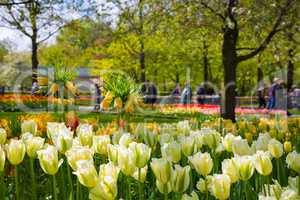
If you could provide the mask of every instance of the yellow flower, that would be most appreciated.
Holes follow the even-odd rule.
[[[144,168],[147,164],[151,156],[151,149],[146,145],[142,143],[137,143],[133,142],[129,144],[129,147],[134,154],[135,158],[135,166],[138,168]]]
[[[275,139],[271,139],[268,145],[268,149],[272,156],[277,159],[281,157],[283,154],[283,147],[282,143]]]
[[[93,150],[96,151],[94,152],[102,155],[106,155],[107,157],[107,145],[110,144],[111,140],[110,141],[110,136],[108,135],[104,135],[100,136],[93,136]]]
[[[40,137],[33,137],[24,141],[26,148],[27,155],[31,158],[36,158],[37,156],[37,151],[41,150],[44,146],[45,139]]]
[[[142,183],[143,183],[147,180],[146,179],[148,168],[147,164],[144,168],[135,168],[137,169],[133,172],[132,177],[138,181]]]
[[[260,174],[264,176],[268,176],[272,171],[272,163],[269,155],[268,152],[258,151],[254,156],[254,164],[256,169]]]
[[[115,98],[114,103],[114,108],[118,109],[116,110],[121,110],[123,105],[122,101],[120,97],[116,97],[118,98]]]
[[[168,143],[163,145],[161,148],[162,157],[170,161],[170,162],[177,163],[181,160],[181,147],[178,143],[174,141],[175,142]]]
[[[229,133],[223,138],[222,139],[222,143],[224,147],[224,149],[228,152],[232,152],[232,143],[235,137],[233,134]]]
[[[94,200],[115,200],[117,196],[118,191],[117,188],[117,183],[113,178],[109,176],[105,176],[104,178],[100,180],[96,187],[90,189],[89,194],[89,199]]]
[[[170,182],[162,183],[161,181],[157,180],[156,181],[156,186],[158,189],[160,193],[164,194],[168,194],[172,191],[172,187]]]
[[[254,166],[252,161],[252,157],[248,156],[244,156],[240,157],[236,157],[234,158],[234,162],[236,163],[238,171],[239,179],[245,181],[251,178],[254,172]]]
[[[93,127],[91,125],[87,124],[80,124],[77,128],[76,132],[79,139],[81,145],[91,147],[93,143],[93,135],[94,135],[93,131]]]
[[[55,175],[58,171],[59,168],[63,162],[63,159],[58,160],[58,153],[57,149],[53,146],[51,145],[47,145],[45,149],[41,150],[40,149],[37,153],[40,165],[45,173],[51,175]]]
[[[182,193],[186,191],[190,183],[190,166],[181,167],[180,165],[175,165],[175,167],[172,172],[171,181],[172,191],[175,192]]]
[[[216,174],[212,176],[211,179],[209,186],[211,192],[213,196],[217,198],[217,199],[224,200],[228,199],[230,195],[230,191],[231,183],[230,177],[228,175],[220,174]]]
[[[231,181],[231,183],[233,183],[237,182],[239,178],[238,169],[238,168],[234,160],[232,159],[225,159],[224,161],[223,159],[222,166],[222,173],[228,175],[230,177]]]
[[[4,169],[5,165],[5,153],[0,144],[0,171],[1,173]]]
[[[77,170],[74,172],[73,172],[77,177],[80,183],[85,186],[89,188],[93,188],[96,187],[99,182],[99,178],[93,162],[89,160],[80,160],[76,162]]]
[[[28,132],[34,135],[38,134],[37,133],[37,129],[38,129],[36,122],[33,120],[27,120],[23,122],[22,121],[21,127],[22,133],[24,133]]]
[[[232,147],[233,153],[240,156],[249,155],[251,153],[251,149],[250,148],[247,140],[245,139],[243,139],[239,136],[235,138],[232,143]]]
[[[213,161],[209,153],[204,153],[198,152],[198,153],[190,157],[189,156],[189,161],[191,164],[191,165],[196,171],[199,175],[207,176],[211,171],[213,167]]]
[[[26,148],[25,145],[22,140],[11,139],[8,144],[5,145],[6,153],[7,153],[7,157],[9,161],[12,165],[16,165],[20,164],[23,160],[26,152]]]
[[[2,145],[6,142],[7,136],[6,130],[2,128],[0,128],[0,145]]]
[[[187,136],[189,137],[182,137],[180,141],[181,145],[182,153],[187,157],[191,155],[195,152],[196,148],[197,148],[195,142],[195,138],[191,136]]]
[[[110,144],[107,145],[108,157],[109,161],[115,164],[119,163],[118,162],[118,147],[114,145]]]
[[[168,160],[161,158],[160,159],[154,158],[151,163],[151,168],[156,178],[160,183],[165,184],[169,182],[171,178],[172,172],[172,168],[171,164]]]
[[[136,168],[135,163],[136,165],[136,156],[132,150],[123,146],[118,146],[118,165],[121,169],[121,170],[124,174],[128,176],[132,175]]]
[[[184,194],[181,199],[182,200],[198,200],[199,199],[197,193],[193,191],[191,194],[192,195]]]
[[[77,166],[76,165],[77,161],[82,160],[87,160],[92,161],[93,159],[93,153],[88,147],[76,146],[74,147],[73,147],[66,152],[65,155],[67,157],[68,163],[71,167],[73,170],[77,170]]]
[[[291,152],[293,149],[292,145],[290,141],[285,141],[284,144],[284,151],[287,153]]]
[[[300,161],[299,163],[300,157],[300,153],[297,153],[296,151],[292,151],[294,152],[289,153],[286,158],[286,162],[288,165],[288,167],[295,171],[300,175]]]

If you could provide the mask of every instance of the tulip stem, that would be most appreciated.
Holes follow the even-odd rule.
[[[164,200],[168,200],[168,194],[164,194]]]
[[[68,163],[66,161],[67,165],[67,172],[69,185],[70,191],[70,195],[69,199],[73,199],[73,188],[72,177],[70,167]]]
[[[36,185],[35,173],[34,168],[34,159],[32,158],[30,158],[30,170],[32,182],[32,198],[33,200],[37,200]]]
[[[139,182],[138,186],[139,190],[139,199],[142,200],[144,199],[144,195],[143,184],[141,181],[141,168],[139,168],[138,171],[138,176]]]
[[[300,174],[298,177],[298,193],[300,196]]]
[[[128,197],[129,200],[131,200],[131,191],[129,190],[131,190],[129,177],[126,177],[127,185],[128,189],[127,193]]]
[[[0,170],[0,199],[5,199],[5,192],[6,190],[5,191],[4,176],[4,171],[1,172]]]
[[[18,167],[16,164],[15,169],[15,180],[16,194],[16,200],[19,200],[20,199],[19,190],[19,182],[18,171]]]
[[[80,185],[79,180],[77,177],[76,187],[76,191],[77,189],[76,194],[76,200],[79,200],[80,198]]]
[[[52,182],[53,186],[52,184],[53,188],[53,196],[54,200],[58,200],[57,196],[56,185],[56,179],[55,175],[52,175]]]
[[[280,164],[280,160],[278,159],[276,159],[276,163],[277,173],[277,179],[281,185],[283,184],[281,179]]]

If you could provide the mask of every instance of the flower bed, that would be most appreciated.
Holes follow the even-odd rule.
[[[299,163],[300,155],[300,119],[285,120],[281,119],[254,119],[250,121],[240,120],[235,124],[219,119],[215,119],[199,123],[195,120],[161,124],[153,123],[129,123],[123,120],[113,122],[101,127],[96,123],[89,120],[72,129],[77,131],[72,131],[63,123],[49,122],[45,128],[37,123],[28,116],[22,118],[20,129],[21,133],[20,137],[8,138],[7,130],[0,128],[0,199],[77,199],[81,200],[90,199],[94,200],[127,199],[244,199],[300,199],[300,167]],[[44,120],[49,121],[45,115]],[[46,131],[45,135],[39,133]],[[5,128],[5,123],[0,125]]]

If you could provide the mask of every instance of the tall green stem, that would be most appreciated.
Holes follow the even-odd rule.
[[[281,178],[280,164],[280,160],[278,159],[276,159],[276,163],[277,167],[276,165],[277,169],[277,179],[281,185],[283,184]]]
[[[34,167],[34,159],[32,158],[30,158],[30,171],[32,182],[32,198],[33,200],[37,200],[37,196],[36,185],[36,181]]]
[[[77,177],[76,188],[76,200],[80,200],[80,183],[78,178]]]
[[[131,191],[129,190],[131,190],[129,177],[126,177],[127,185],[128,189],[127,193],[128,197],[129,200],[131,200]]]
[[[164,194],[164,200],[168,200],[168,194]]]
[[[19,182],[18,171],[18,167],[16,164],[15,169],[15,180],[16,194],[16,200],[19,200],[20,199],[19,190]]]
[[[300,196],[300,174],[298,177],[298,193]]]
[[[67,164],[67,168],[68,182],[70,191],[69,195],[70,193],[69,200],[71,200],[73,199],[73,186],[72,179],[71,170],[69,165],[67,161],[66,164],[67,162],[66,166]]]
[[[53,186],[52,184],[53,190],[53,196],[54,200],[58,200],[57,196],[56,185],[56,179],[55,175],[52,175],[52,182]]]
[[[0,171],[0,199],[5,199],[5,194],[6,188],[5,190],[4,176],[4,172],[2,171]]]
[[[139,182],[138,186],[139,190],[139,200],[143,200],[144,199],[144,195],[143,184],[141,181],[141,168],[139,168],[138,171],[138,176]]]

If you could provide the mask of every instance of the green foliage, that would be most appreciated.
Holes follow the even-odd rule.
[[[105,78],[105,83],[104,87],[106,91],[110,91],[114,97],[119,97],[124,102],[126,102],[129,95],[134,93],[137,92],[138,89],[135,83],[123,74],[117,73],[110,73],[111,74],[108,74],[106,80]]]

